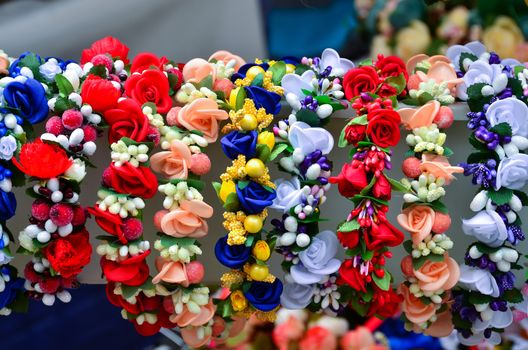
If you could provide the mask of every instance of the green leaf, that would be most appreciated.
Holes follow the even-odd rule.
[[[444,214],[448,214],[448,209],[446,205],[439,200],[432,201],[434,202],[429,203],[429,207],[430,205],[434,210]]]
[[[250,181],[246,180],[242,180],[237,182],[237,187],[241,190],[242,190],[248,185]]]
[[[199,89],[202,87],[204,87],[210,90],[214,90],[212,89],[213,85],[213,77],[210,75],[209,75],[206,77],[197,84],[197,89]]]
[[[482,110],[485,104],[489,103],[491,96],[483,96],[481,91],[484,86],[489,85],[484,83],[477,83],[468,87],[467,91],[468,97],[468,104],[471,110]]]
[[[251,83],[252,86],[257,86],[262,87],[264,79],[264,74],[262,73],[260,73],[254,77]]]
[[[476,292],[468,292],[468,300],[472,305],[485,304],[486,304],[492,301],[494,299],[490,296],[486,295]]]
[[[279,143],[275,145],[269,157],[269,161],[272,161],[279,156],[282,152],[288,148],[288,144],[286,143]]]
[[[68,97],[74,90],[74,89],[69,80],[61,74],[56,74],[54,78],[61,96]]]
[[[176,245],[180,247],[184,246],[188,246],[194,244],[196,241],[196,239],[192,238],[185,237],[181,238],[169,236],[161,233],[160,237],[160,241],[163,247],[166,248]]]
[[[106,69],[105,65],[101,64],[100,65],[96,65],[92,67],[88,73],[88,75],[94,75],[102,78],[106,78],[107,77],[106,73]]]
[[[367,125],[368,123],[367,119],[367,115],[361,115],[363,116],[356,117],[351,120],[349,124],[352,125]]]
[[[131,286],[124,284],[122,284],[121,287],[122,292],[122,296],[126,299],[128,299],[134,296],[137,292],[139,288],[140,287],[135,286]]]
[[[515,78],[509,78],[508,81],[508,88],[509,86],[512,90],[512,93],[517,97],[520,99],[523,97],[524,97],[522,84],[521,83],[519,79]]]
[[[365,317],[368,311],[369,305],[364,303],[360,303],[359,300],[359,298],[353,297],[350,300],[351,305],[355,312],[356,311],[361,317]]]
[[[297,75],[301,75],[308,70],[312,69],[310,67],[310,66],[302,64],[300,64],[296,66],[295,70],[295,74]]]
[[[397,95],[398,95],[405,89],[406,85],[406,81],[404,76],[403,73],[396,76],[392,76],[386,79],[385,82],[394,87],[397,91]]]
[[[358,66],[372,66],[373,64],[373,63],[372,59],[368,58],[366,59],[365,59],[361,61],[360,61]]]
[[[267,145],[263,144],[257,144],[256,148],[257,150],[257,156],[262,162],[266,163],[268,160],[271,154],[271,151]]]
[[[286,73],[286,63],[283,61],[279,61],[274,64],[268,68],[268,71],[272,72],[272,79],[271,79],[274,85],[280,86],[282,78]]]
[[[458,65],[460,67],[458,67],[460,71],[464,72],[466,71],[463,64],[464,60],[469,58],[471,61],[475,61],[479,58],[475,55],[471,53],[467,52],[462,52],[464,53],[461,53],[459,58]]]
[[[495,204],[499,205],[503,205],[508,203],[512,197],[513,195],[513,190],[506,188],[503,187],[496,191],[492,189],[488,190],[488,196]]]
[[[317,94],[313,91],[305,89],[301,89],[301,90],[305,96],[311,96],[315,97],[316,95]]]
[[[239,110],[242,109],[243,106],[246,98],[246,93],[244,88],[242,87],[241,87],[238,92],[236,97],[235,110]]]
[[[523,296],[520,290],[516,289],[511,289],[513,290],[508,290],[504,292],[503,296],[503,300],[507,301],[514,304],[521,303],[523,300]]]
[[[404,157],[405,158],[415,157],[415,153],[414,149],[410,149],[405,152]]]
[[[37,56],[33,53],[29,53],[19,61],[18,66],[19,67],[25,67],[29,68],[32,72],[35,79],[40,81],[41,79],[42,81],[42,76],[39,69],[41,64],[41,62]]]
[[[487,255],[494,253],[500,249],[502,247],[491,247],[487,245],[480,242],[477,242],[474,244],[480,252],[484,254],[489,254]]]
[[[238,210],[239,206],[238,196],[237,196],[236,192],[231,192],[227,197],[225,202],[223,206],[226,211],[231,212],[235,212]]]
[[[490,152],[486,145],[477,139],[474,135],[475,134],[471,134],[470,138],[469,136],[469,141],[472,146],[476,149],[478,150]]]
[[[78,107],[77,106],[74,102],[70,101],[67,97],[59,96],[56,100],[54,107],[54,109],[55,113],[60,115],[61,114],[65,111],[69,109],[73,109]]]
[[[496,133],[501,136],[507,136],[511,137],[512,135],[512,129],[510,125],[508,123],[504,122],[502,123],[497,124],[491,128],[490,127],[490,131]]]
[[[373,296],[374,293],[372,289],[369,288],[366,293],[364,293],[362,294],[362,298],[365,303],[369,303],[372,300]]]
[[[378,179],[374,176],[373,176],[369,184],[361,190],[359,194],[363,196],[368,194],[372,188],[375,184],[377,180]]]
[[[415,270],[419,270],[425,263],[428,259],[426,256],[421,256],[418,258],[413,258],[412,261],[413,269]]]
[[[250,235],[246,237],[245,246],[247,247],[251,247],[253,244],[255,237],[256,236]]]
[[[339,226],[337,230],[337,231],[342,232],[351,232],[356,230],[360,228],[360,227],[359,223],[355,220],[351,220],[353,221],[346,221]]]
[[[448,147],[444,147],[444,151],[443,156],[448,157],[449,157],[454,154],[454,153],[451,148]]]
[[[407,253],[410,254],[412,253],[413,247],[412,249],[413,244],[411,240],[408,240],[404,242],[403,245],[404,248]]]
[[[345,137],[346,135],[346,129],[348,125],[348,123],[341,131],[338,142],[338,146],[339,148],[343,148],[347,146],[348,146],[348,142]]]
[[[381,290],[388,291],[390,287],[391,276],[390,274],[387,270],[383,270],[385,271],[384,276],[380,278],[374,273],[371,275],[373,280],[375,283]]]
[[[400,182],[394,179],[387,177],[386,177],[389,182],[391,186],[394,191],[403,192],[407,192],[410,190]]]
[[[420,94],[417,100],[418,100],[419,105],[423,105],[430,101],[434,100],[434,97],[430,94],[426,92],[425,92],[421,94]]]
[[[320,126],[321,121],[317,114],[314,112],[310,110],[306,109],[302,109],[298,111],[297,111],[296,115],[297,121],[301,121],[306,123],[312,127],[316,127]]]
[[[186,182],[189,187],[192,187],[196,189],[200,192],[204,189],[205,185],[206,184],[202,181],[198,179],[189,178],[187,179],[172,179],[167,182],[174,184],[177,184],[181,182]]]
[[[218,197],[219,197],[220,193],[221,185],[221,183],[217,182],[212,182],[212,185]]]
[[[361,253],[361,257],[363,261],[369,261],[373,258],[374,252],[368,250]]]
[[[489,159],[492,158],[498,161],[499,161],[499,157],[497,153],[493,152],[489,152],[479,151],[480,152],[475,152],[470,154],[467,159],[467,163],[478,163],[485,162]]]

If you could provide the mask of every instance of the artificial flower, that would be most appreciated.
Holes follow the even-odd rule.
[[[337,349],[337,338],[331,331],[324,327],[319,326],[315,326],[308,329],[306,333],[299,343],[299,350],[311,350],[324,349],[333,350]]]
[[[271,189],[269,190],[258,183],[253,181],[249,181],[247,185],[243,189],[237,183],[236,191],[240,206],[246,213],[251,214],[257,214],[263,211],[267,207],[273,204],[273,200],[276,198],[276,194],[275,190]]]
[[[107,280],[111,282],[119,282],[131,286],[140,286],[146,281],[149,275],[149,271],[148,266],[145,260],[150,253],[150,249],[140,254],[121,261],[115,261],[107,260],[103,256],[100,263],[103,272]]]
[[[157,188],[157,184],[156,177],[149,168],[140,166],[141,167],[135,167],[128,162],[126,162],[117,167],[113,162],[105,172],[105,183],[119,193],[132,195],[132,196],[145,198],[147,199],[152,197],[156,194]]]
[[[392,187],[390,183],[387,179],[385,175],[380,175],[377,179],[373,187],[372,188],[372,192],[375,197],[384,200],[390,200],[391,197]]]
[[[396,54],[404,60],[411,58],[412,56],[426,51],[431,42],[431,36],[428,27],[421,21],[415,19],[411,21],[410,25],[398,31],[395,37],[396,43]]]
[[[182,72],[184,80],[191,83],[198,83],[207,77],[211,75],[213,82],[216,78],[216,70],[215,65],[203,59],[199,58],[195,58],[187,62],[184,67]]]
[[[117,237],[123,244],[127,244],[127,240],[124,234],[123,229],[123,221],[121,217],[117,214],[113,214],[105,210],[101,210],[96,204],[96,206],[88,208],[88,212],[93,215],[98,226],[106,232],[112,235]]]
[[[81,65],[90,62],[95,56],[100,55],[108,55],[114,58],[122,60],[125,64],[129,64],[128,56],[129,48],[117,39],[110,36],[108,36],[93,43],[89,49],[83,50],[81,60]]]
[[[218,106],[215,101],[205,98],[199,98],[186,105],[178,111],[177,118],[177,124],[191,131],[196,130],[202,133],[207,142],[215,142],[218,136],[219,126],[219,122],[228,118],[227,112],[218,108]]]
[[[172,100],[169,94],[169,88],[170,90],[168,79],[163,71],[150,69],[139,73],[132,74],[125,83],[125,92],[127,96],[136,101],[141,105],[149,102],[155,104],[158,113],[167,113],[172,106]]]
[[[273,114],[277,114],[280,112],[281,104],[281,96],[274,92],[269,91],[261,87],[255,86],[244,87],[246,94],[247,98],[253,100],[257,109],[264,108],[266,111],[266,113]]]
[[[159,152],[151,156],[150,160],[150,164],[153,171],[159,173],[169,179],[175,179],[186,180],[188,177],[189,171],[192,161],[191,154],[188,145],[179,140],[173,140],[170,145],[170,150]]]
[[[251,248],[243,244],[241,245],[229,245],[227,242],[227,236],[225,236],[220,238],[217,242],[215,246],[215,254],[220,263],[227,267],[234,269],[239,269],[246,263],[250,256],[251,252]]]
[[[55,144],[45,143],[39,139],[31,143],[27,143],[22,146],[19,156],[19,161],[15,158],[11,159],[16,167],[27,175],[42,179],[48,179],[56,177],[64,173],[72,164],[72,162],[67,155],[63,148]]]
[[[280,301],[282,306],[287,309],[296,310],[301,310],[306,308],[312,301],[314,293],[314,286],[310,284],[301,284],[291,281],[287,281],[284,286]]]
[[[8,135],[0,138],[0,159],[5,160],[10,160],[17,149],[18,148],[17,141],[14,136],[10,135]]]
[[[408,75],[405,64],[402,59],[396,56],[390,56],[386,57],[383,55],[378,55],[378,59],[375,63],[375,67],[379,70],[379,76],[382,78],[397,77],[402,73],[406,81],[408,79]]]
[[[164,65],[168,62],[167,58],[163,56],[163,57],[159,58],[159,57],[152,53],[146,52],[142,52],[135,56],[132,62],[130,69],[130,73],[141,73],[146,70],[153,68],[157,69],[162,70]]]
[[[437,101],[431,101],[416,109],[410,108],[402,108],[398,110],[399,116],[400,114],[402,124],[409,130],[422,127],[429,127],[433,122],[433,121],[440,110],[440,103]]]
[[[435,292],[439,290],[448,290],[454,287],[460,276],[459,267],[455,260],[450,257],[446,254],[443,261],[435,262],[436,261],[427,260],[418,270],[414,270],[414,277],[417,279],[420,289],[426,292]]]
[[[460,167],[450,165],[448,159],[444,156],[427,153],[422,153],[422,160],[419,166],[420,171],[426,174],[432,174],[436,179],[440,178],[444,179],[446,184],[450,184],[451,181],[456,178],[452,175],[455,173],[463,173],[464,169]]]
[[[468,100],[467,88],[472,85],[478,83],[484,83],[492,86],[498,90],[495,92],[500,92],[506,87],[507,81],[507,77],[502,71],[501,65],[491,64],[488,61],[478,60],[470,64],[468,69],[463,78],[463,82],[457,86],[457,97],[463,100]]]
[[[255,157],[256,153],[257,137],[258,135],[256,131],[254,130],[247,132],[240,132],[236,130],[229,133],[222,138],[220,142],[225,155],[230,159],[233,160],[237,158],[239,154],[243,155],[248,159]]]
[[[496,280],[494,276],[487,270],[480,269],[475,267],[471,267],[463,264],[460,268],[460,276],[459,283],[469,290],[478,292],[482,294],[487,295],[494,297],[498,297],[500,294],[500,290]]]
[[[305,156],[317,150],[321,151],[324,154],[328,154],[332,150],[334,142],[333,138],[329,132],[322,128],[311,127],[307,124],[303,122],[294,122],[289,129],[288,139],[293,148],[295,149],[299,148]]]
[[[381,109],[369,111],[367,116],[368,120],[367,130],[367,134],[370,140],[379,147],[393,147],[399,142],[400,136],[399,125],[401,120],[399,115],[395,110]]]
[[[414,245],[417,245],[425,239],[431,233],[435,218],[435,211],[430,206],[420,205],[414,205],[406,208],[402,213],[397,216],[397,221],[403,228],[411,233],[411,237]]]
[[[209,57],[209,61],[214,60],[218,61],[222,61],[224,64],[228,64],[230,61],[234,60],[235,62],[234,68],[236,72],[240,67],[246,63],[244,59],[237,55],[231,53],[231,52],[224,50],[219,50],[214,53]]]
[[[402,310],[405,314],[406,318],[410,321],[415,324],[421,324],[426,322],[432,318],[435,314],[436,310],[434,303],[425,304],[422,300],[410,292],[408,286],[404,284],[401,284],[398,291],[403,297]]]
[[[497,16],[493,25],[485,29],[482,35],[482,39],[484,44],[488,50],[495,52],[502,57],[516,57],[519,49],[525,40],[524,39],[523,33],[513,19],[505,16]]]
[[[378,223],[372,221],[372,227],[370,228],[370,232],[365,232],[364,235],[365,242],[368,250],[376,251],[386,246],[391,247],[397,246],[402,243],[404,237],[402,232],[395,227],[385,218],[379,221]]]
[[[114,143],[125,137],[133,140],[139,142],[145,141],[148,133],[149,124],[147,116],[143,112],[140,105],[137,101],[130,99],[124,99],[118,102],[117,108],[107,110],[105,113],[105,119],[109,126],[109,134],[108,132],[109,143]]]
[[[377,73],[375,69],[371,66],[361,66],[350,70],[346,73],[343,79],[343,83],[342,83],[346,98],[350,100],[351,99],[360,95],[361,93],[366,92],[375,93],[380,83],[380,78]]]
[[[280,303],[280,296],[282,293],[283,287],[282,283],[279,279],[275,279],[275,281],[271,283],[265,282],[252,281],[248,290],[244,291],[244,295],[250,304],[258,310],[266,312],[271,311],[277,307]]]
[[[337,177],[331,177],[328,182],[332,183],[337,184],[339,192],[343,197],[351,198],[358,194],[362,190],[368,185],[366,174],[364,169],[355,167],[351,164],[348,163],[343,165],[343,167],[340,173]]]
[[[366,293],[366,281],[365,276],[361,274],[359,270],[359,266],[355,267],[352,258],[344,260],[339,269],[338,275],[339,277],[338,283],[342,284],[346,284],[346,286],[351,288],[356,291]]]
[[[72,233],[65,237],[61,237],[52,241],[43,250],[44,255],[49,262],[52,268],[63,277],[67,278],[75,276],[81,272],[83,267],[87,265],[90,261],[92,250],[92,248],[89,242],[89,233],[84,228],[80,231]]]
[[[364,140],[366,135],[366,125],[354,124],[346,126],[344,131],[345,135],[344,136],[348,144],[357,147],[359,142]]]
[[[104,113],[109,110],[117,107],[118,100],[121,95],[120,90],[115,87],[112,82],[95,75],[89,75],[88,77],[83,83],[81,94],[83,102],[90,105],[95,112]]]
[[[300,186],[299,178],[295,177],[290,180],[284,179],[279,179],[275,181],[276,186],[276,197],[273,201],[273,204],[269,207],[274,209],[281,210],[287,212],[293,207],[299,204],[303,195],[303,192]]]
[[[499,247],[508,237],[507,229],[501,217],[497,212],[491,210],[489,211],[481,211],[469,219],[463,219],[462,226],[463,231],[467,235],[473,236],[480,241],[492,247]]]
[[[41,122],[47,117],[49,109],[46,96],[46,92],[40,82],[31,78],[27,78],[22,81],[18,79],[9,83],[3,90],[3,97],[8,107],[16,111],[17,115],[18,115],[31,124],[35,124]]]
[[[0,220],[5,221],[11,218],[15,215],[16,211],[17,204],[15,196],[13,192],[7,192],[0,190]]]
[[[177,237],[188,237],[201,238],[208,234],[208,225],[204,218],[210,218],[213,213],[213,209],[209,205],[202,201],[198,200],[186,200],[180,202],[180,208],[170,211],[161,218],[161,228],[164,233],[170,236]]]
[[[490,104],[490,105],[486,111],[486,117],[492,127],[501,123],[506,123],[511,127],[513,136],[517,136],[528,137],[528,125],[526,121],[528,117],[528,106],[523,102],[511,96],[510,98],[500,99]]]

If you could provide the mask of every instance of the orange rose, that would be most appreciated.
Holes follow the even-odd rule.
[[[160,273],[153,277],[152,281],[155,285],[162,281],[170,283],[179,284],[184,287],[188,287],[190,283],[187,274],[186,270],[185,265],[180,262],[175,262],[171,260],[167,260],[161,257],[156,257],[156,267]]]
[[[197,326],[201,326],[208,323],[214,315],[215,311],[215,307],[213,303],[212,299],[210,299],[209,303],[205,305],[200,307],[200,313],[197,314],[190,311],[187,306],[183,306],[183,311],[179,313],[175,313],[170,316],[170,321],[176,324],[180,327]]]
[[[401,284],[398,290],[404,299],[402,303],[402,310],[405,314],[406,318],[411,322],[418,325],[428,321],[431,317],[435,315],[436,309],[435,304],[431,303],[427,305],[425,304],[418,298],[411,293],[408,288],[405,284]]]
[[[400,225],[411,234],[413,244],[417,245],[425,239],[431,232],[435,219],[435,212],[431,207],[423,205],[415,205],[405,208],[402,213],[397,216],[397,220]]]
[[[236,62],[234,68],[237,72],[238,71],[240,67],[246,63],[244,59],[237,55],[235,55],[228,51],[224,50],[220,50],[213,53],[209,58],[209,62],[213,59],[217,60],[218,61],[223,61],[225,65],[226,64],[230,62],[233,58]]]
[[[441,289],[446,290],[450,289],[455,286],[460,276],[460,272],[459,267],[455,260],[445,254],[444,257],[444,261],[436,262],[428,260],[421,266],[419,270],[414,270],[414,276],[418,281],[419,288],[426,292],[435,292]]]
[[[420,170],[424,173],[431,174],[437,178],[443,178],[448,185],[455,177],[452,175],[455,173],[463,173],[463,168],[455,166],[451,166],[448,160],[445,156],[435,155],[426,153],[422,153],[422,162],[420,165]]]
[[[170,147],[170,151],[165,151],[159,152],[153,155],[150,160],[151,169],[161,174],[165,177],[171,179],[180,179],[185,180],[188,176],[189,167],[191,166],[191,153],[188,146],[180,140],[173,140]]]
[[[204,202],[197,200],[192,200],[190,201],[184,201],[180,202],[180,208],[169,212],[162,217],[160,225],[163,233],[175,237],[188,237],[201,238],[208,234],[208,223],[202,218],[210,218],[213,214],[213,208]]]
[[[437,101],[430,101],[424,105],[419,108],[415,109],[411,108],[403,108],[398,111],[403,125],[409,130],[421,127],[428,127],[432,124],[435,117],[438,113],[440,109],[440,103]]]
[[[208,76],[211,75],[214,83],[216,76],[216,69],[214,65],[203,59],[199,58],[195,58],[186,63],[182,71],[182,74],[185,82],[195,83],[199,83]]]
[[[437,55],[430,57],[424,54],[420,54],[412,57],[407,61],[407,70],[410,77],[408,87],[410,89],[418,89],[419,83],[428,81],[432,79],[439,84],[445,82],[454,95],[455,91],[455,87],[463,81],[463,78],[458,78],[456,72],[450,63],[450,60],[446,57],[441,55]],[[430,66],[426,74],[422,71],[415,71],[416,66],[422,61],[427,61]]]
[[[205,139],[209,142],[214,142],[217,140],[219,129],[219,120],[226,120],[229,116],[227,112],[218,108],[217,102],[207,98],[199,98],[188,104],[178,111],[177,119],[177,123],[188,130],[196,130],[202,132]]]
[[[450,335],[454,328],[451,314],[448,309],[447,311],[437,315],[437,320],[430,325],[424,332],[427,335],[435,337],[445,337]]]

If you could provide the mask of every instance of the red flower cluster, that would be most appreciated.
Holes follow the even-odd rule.
[[[12,159],[13,164],[21,171],[27,175],[41,179],[49,179],[61,175],[71,166],[72,162],[67,155],[63,148],[55,144],[44,143],[39,138],[34,142],[24,144],[21,148],[19,159],[13,158]]]

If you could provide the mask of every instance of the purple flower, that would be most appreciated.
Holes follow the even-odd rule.
[[[493,275],[489,271],[465,265],[460,266],[460,276],[459,283],[465,288],[471,291],[475,291],[485,295],[488,295],[494,297],[500,297],[500,292],[499,287]]]
[[[15,138],[11,135],[9,135],[0,138],[0,159],[6,160],[10,160],[12,157],[17,148],[17,142]]]
[[[494,211],[479,211],[476,215],[469,219],[464,219],[462,225],[463,230],[466,235],[473,236],[480,241],[492,247],[499,247],[507,238],[507,229],[502,219],[498,213]]]
[[[495,188],[499,189],[503,187],[516,190],[520,190],[528,184],[528,155],[518,153],[506,158],[502,159],[498,166],[496,183]]]
[[[303,309],[307,307],[311,303],[314,292],[314,285],[310,284],[299,284],[292,281],[292,282],[287,281],[284,286],[282,295],[281,296],[281,305],[286,308],[294,310]]]
[[[523,102],[514,97],[511,97],[493,102],[486,111],[486,117],[492,127],[501,123],[507,123],[512,128],[512,136],[517,136],[528,137],[528,106]]]
[[[300,182],[297,177],[293,177],[291,180],[283,179],[279,179],[275,181],[276,186],[276,197],[270,207],[271,208],[288,212],[291,208],[296,206],[301,203],[303,192],[300,186]]]

